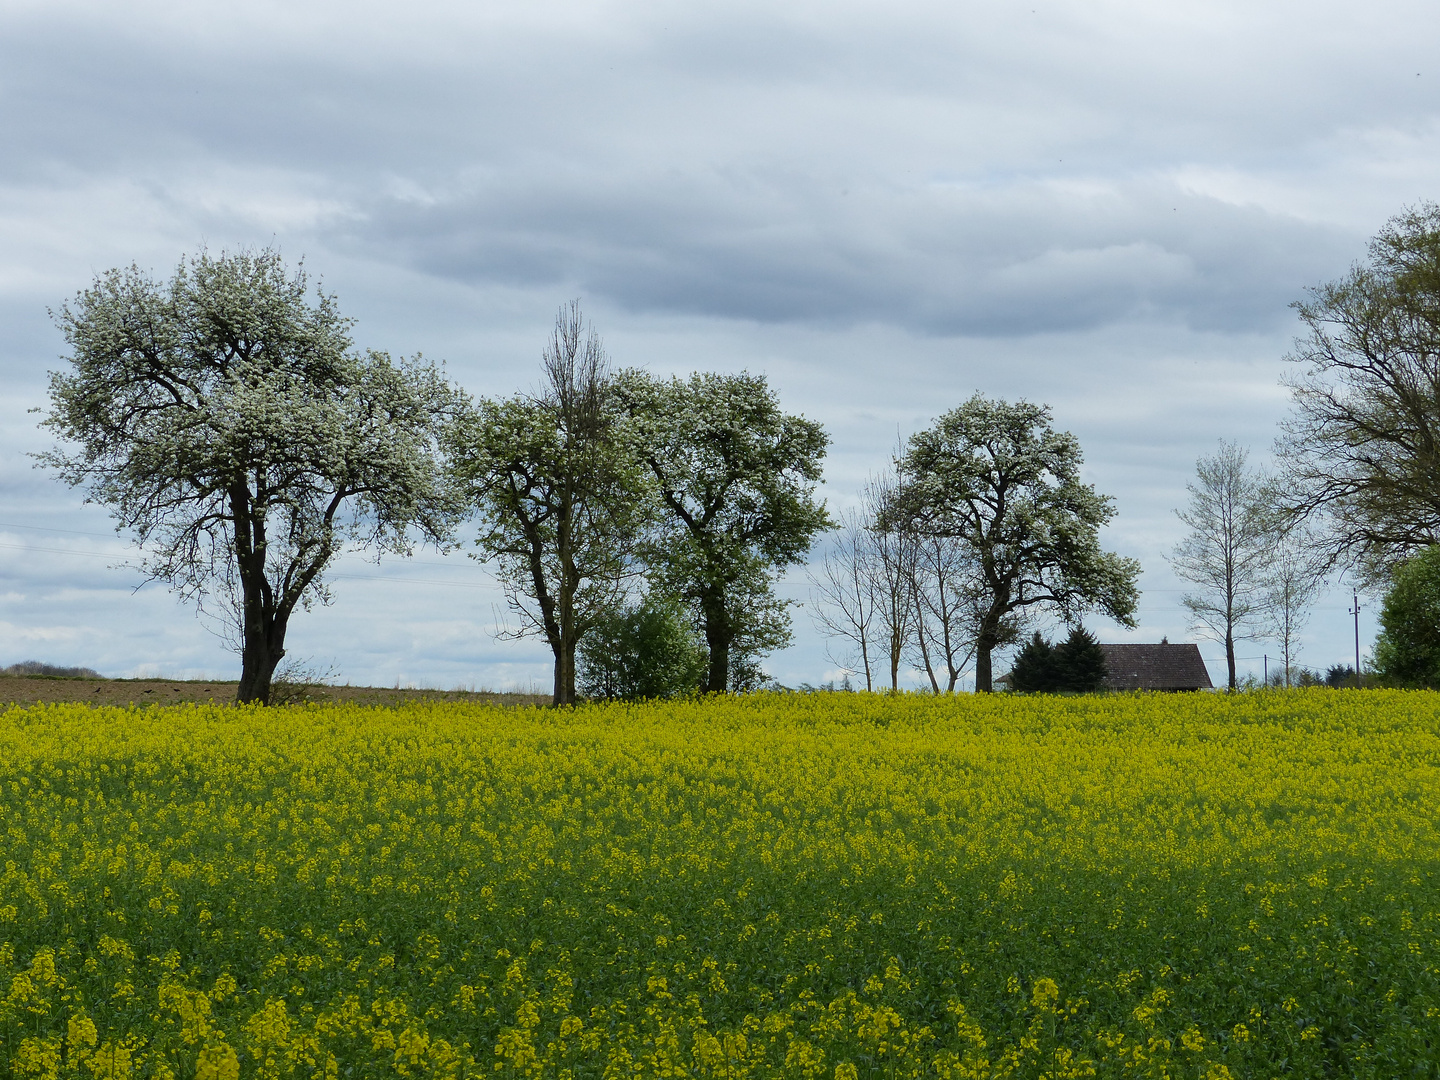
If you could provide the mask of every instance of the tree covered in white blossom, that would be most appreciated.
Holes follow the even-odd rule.
[[[144,572],[204,606],[213,605],[232,618],[242,660],[238,700],[266,702],[295,607],[330,599],[323,580],[326,567],[348,542],[379,551],[408,553],[417,539],[440,540],[451,526],[452,509],[441,480],[437,438],[457,399],[439,370],[418,358],[398,361],[379,351],[357,352],[334,296],[310,287],[303,266],[289,271],[277,251],[199,254],[182,261],[169,281],[158,281],[135,266],[107,271],[53,315],[70,348],[68,368],[52,373],[46,426],[64,442],[37,458],[92,501],[110,508],[118,530],[132,535],[142,548]]]

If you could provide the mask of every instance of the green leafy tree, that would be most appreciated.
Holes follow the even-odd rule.
[[[816,534],[832,524],[815,492],[828,439],[819,423],[782,412],[763,376],[698,373],[687,379],[661,380],[639,371],[628,371],[618,381],[617,391],[630,417],[632,444],[648,472],[659,502],[659,518],[641,549],[653,592],[678,598],[695,612],[710,657],[705,689],[713,693],[755,685],[761,677],[758,658],[790,641],[788,605],[774,597],[774,583],[781,570],[804,559]]]
[[[519,622],[514,636],[542,635],[554,657],[553,703],[561,706],[576,701],[576,649],[587,632],[614,611],[634,570],[633,552],[652,502],[639,461],[633,455],[600,338],[585,322],[577,302],[560,311],[542,361],[546,384],[538,394],[503,400],[484,400],[469,409],[450,431],[451,479],[464,502],[479,512],[482,530],[476,542],[482,558],[493,561],[508,602]]]
[[[891,514],[903,516],[918,533],[961,538],[973,552],[981,597],[976,640],[976,692],[992,690],[992,652],[1013,633],[1016,614],[1050,608],[1069,620],[1088,610],[1099,610],[1130,627],[1137,599],[1138,562],[1102,550],[1097,532],[1113,515],[1112,501],[1079,480],[1082,453],[1074,435],[1052,429],[1050,408],[1021,401],[1013,404],[977,396],[941,417],[933,428],[912,436],[899,466],[908,480]]]
[[[623,608],[600,619],[579,643],[579,691],[588,698],[637,700],[670,698],[698,691],[707,671],[707,654],[685,610],[675,602],[649,600]]]
[[[1066,640],[1054,648],[1054,658],[1058,689],[1076,693],[1093,693],[1101,690],[1108,672],[1104,653],[1096,638],[1083,626],[1078,625],[1072,628]]]
[[[1440,688],[1440,545],[1424,549],[1395,570],[1391,586],[1386,594],[1380,616],[1381,632],[1377,639],[1374,654],[1376,672],[1385,684],[1406,687]]]
[[[439,435],[458,398],[433,365],[353,349],[350,320],[340,315],[333,295],[310,291],[304,269],[288,272],[277,252],[264,250],[184,259],[168,282],[158,282],[135,267],[107,271],[54,316],[71,350],[69,370],[52,373],[46,427],[71,444],[37,457],[112,513],[119,530],[132,533],[144,552],[143,571],[204,607],[217,605],[234,632],[242,659],[238,700],[266,702],[295,607],[330,600],[322,575],[346,542],[407,554],[416,536],[438,542],[451,528],[453,508],[440,482]]]
[[[1382,583],[1391,567],[1440,540],[1440,206],[1425,204],[1391,219],[1370,243],[1367,259],[1338,280],[1311,290],[1308,300],[1294,305],[1307,331],[1287,358],[1301,369],[1290,382],[1292,409],[1277,447],[1284,465],[1284,499],[1290,514],[1318,521],[1330,560],[1351,560],[1366,581]]]

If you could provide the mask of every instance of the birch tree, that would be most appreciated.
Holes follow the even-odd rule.
[[[960,676],[974,657],[976,643],[987,606],[980,563],[962,538],[951,536],[917,535],[913,563],[912,591],[914,600],[915,620],[911,661],[926,676],[934,693],[953,693]],[[1017,642],[1023,623],[1014,615],[1003,622],[996,639],[1000,646]]]
[[[108,271],[53,315],[70,348],[69,369],[52,373],[46,427],[67,442],[37,458],[112,512],[118,531],[131,533],[144,552],[142,570],[197,604],[233,611],[241,654],[238,700],[266,703],[294,609],[330,599],[323,573],[349,541],[380,551],[408,553],[415,539],[441,540],[452,525],[453,508],[440,482],[439,437],[458,400],[437,369],[419,359],[395,361],[381,352],[357,353],[333,295],[310,290],[303,266],[290,273],[276,251],[266,250],[183,259],[169,282],[157,281],[136,267]]]
[[[1262,578],[1260,602],[1266,636],[1281,647],[1284,663],[1284,686],[1291,686],[1291,673],[1298,657],[1300,638],[1308,622],[1312,603],[1324,586],[1323,562],[1311,537],[1301,532],[1293,531],[1272,541]]]
[[[1238,687],[1234,643],[1262,633],[1265,608],[1264,590],[1275,535],[1270,496],[1263,476],[1247,468],[1248,452],[1232,442],[1222,441],[1216,455],[1197,460],[1196,480],[1186,486],[1190,496],[1187,506],[1175,513],[1191,531],[1173,551],[1170,560],[1176,574],[1197,587],[1181,597],[1196,631],[1224,645],[1230,691]]]
[[[903,474],[880,475],[869,482],[862,497],[862,504],[867,519],[869,556],[866,562],[871,577],[877,644],[888,667],[891,692],[898,692],[898,676],[903,661],[913,642],[919,614],[916,591],[916,560],[918,537],[903,514],[894,512],[904,494]]]
[[[827,638],[826,657],[844,670],[864,675],[866,691],[873,691],[873,639],[877,604],[872,563],[869,523],[856,509],[841,512],[838,526],[818,572],[808,571],[812,594],[810,613],[815,626]],[[844,642],[843,651],[832,651],[832,642]]]

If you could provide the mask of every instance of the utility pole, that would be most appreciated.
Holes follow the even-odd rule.
[[[1263,677],[1263,686],[1268,688],[1269,684],[1268,677],[1268,654],[1262,654],[1264,676]]]
[[[1354,617],[1355,667],[1355,684],[1357,689],[1361,688],[1361,680],[1359,632],[1358,618],[1361,607],[1358,601],[1358,589],[1352,589],[1352,607],[1349,613]]]

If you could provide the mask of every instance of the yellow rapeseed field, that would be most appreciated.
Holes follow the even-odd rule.
[[[1047,1077],[1403,1077],[1440,1075],[1440,696],[1424,693],[1301,691],[1275,694],[1024,699],[793,695],[553,711],[426,703],[393,710],[330,705],[268,711],[204,706],[120,710],[65,705],[0,712],[0,806],[4,832],[0,904],[0,1055],[15,1077],[235,1079],[239,1077]]]

